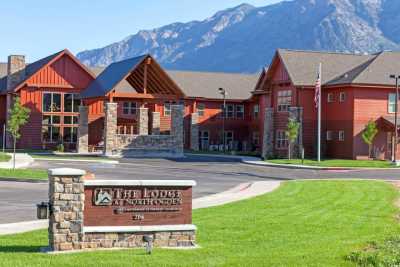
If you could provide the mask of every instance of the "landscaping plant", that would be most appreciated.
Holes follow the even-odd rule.
[[[291,157],[291,147],[298,137],[299,132],[300,124],[297,120],[293,118],[289,118],[289,122],[288,120],[286,135],[287,135],[289,144],[288,145],[288,158],[290,161]]]
[[[29,118],[30,110],[30,109],[21,105],[20,98],[16,97],[14,103],[12,107],[8,112],[9,112],[9,117],[7,125],[7,130],[9,131],[13,138],[13,169],[15,169],[15,162],[16,144],[17,140],[21,137],[20,130],[21,127],[26,124]]]
[[[377,125],[375,124],[377,123],[372,120],[370,120],[365,127],[365,128],[362,134],[363,141],[368,145],[368,151],[369,155],[367,156],[371,157],[372,152],[372,148],[373,142],[378,132]]]

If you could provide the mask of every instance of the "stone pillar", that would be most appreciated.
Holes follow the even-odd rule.
[[[77,149],[78,153],[88,153],[88,145],[89,141],[88,136],[89,132],[88,123],[88,107],[86,106],[79,106],[79,124],[77,136]]]
[[[148,108],[145,108],[141,107],[140,109],[139,107],[138,122],[138,134],[141,135],[148,135],[149,131],[148,130],[149,125],[148,118]]]
[[[83,217],[84,201],[85,197],[84,192],[84,179],[85,171],[75,169],[64,168],[60,169],[53,169],[49,170],[49,200],[51,212],[50,214],[48,231],[49,235],[49,246],[51,251],[66,251],[76,249],[81,249],[83,238],[84,236],[82,227],[83,225]]]
[[[117,103],[111,102],[107,102],[109,103],[105,103],[105,107],[104,110],[105,114],[104,125],[104,148],[103,152],[105,156],[112,156],[115,149],[117,149],[116,143],[117,125]]]
[[[262,151],[262,157],[265,158],[269,158],[273,156],[274,154],[274,144],[273,140],[274,124],[273,126],[274,109],[272,108],[266,108],[265,111],[264,120],[263,137],[262,142],[263,140]]]
[[[172,105],[171,108],[171,135],[174,136],[175,140],[175,145],[176,149],[175,150],[177,154],[183,154],[184,139],[183,134],[184,136],[184,109],[182,105]]]
[[[153,112],[152,115],[152,135],[160,135],[160,113],[158,112]]]
[[[302,135],[303,129],[303,108],[301,107],[290,107],[289,110],[289,119],[293,119],[297,121],[300,124],[298,137],[296,141],[292,150],[292,155],[299,156],[300,156],[300,152],[302,147],[303,147],[303,139]]]
[[[198,151],[199,149],[199,117],[198,113],[192,113],[191,115],[191,119],[190,138],[190,149],[194,151]]]
[[[21,55],[11,55],[8,57],[7,72],[7,90],[10,91],[25,79],[26,73],[25,68],[26,70],[25,56]]]

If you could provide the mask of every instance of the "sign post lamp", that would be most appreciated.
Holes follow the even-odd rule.
[[[225,89],[223,88],[219,88],[218,90],[220,94],[221,94],[223,98],[223,102],[222,121],[222,129],[223,147],[223,151],[225,155],[226,146],[225,129],[225,125],[226,107],[226,97],[227,93]]]
[[[397,152],[398,134],[398,109],[399,91],[399,83],[400,75],[396,75],[392,74],[391,76],[390,74],[390,78],[395,80],[396,90],[395,110],[395,117],[394,121],[395,127],[395,138],[393,146],[393,156],[392,154],[393,162],[396,163],[397,161]]]

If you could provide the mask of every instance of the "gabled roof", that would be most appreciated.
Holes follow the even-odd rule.
[[[94,74],[85,66],[78,61],[67,49],[58,52],[29,64],[26,65],[25,70],[25,76],[24,80],[19,83],[13,90],[17,90],[28,80],[39,71],[43,68],[52,63],[64,55],[68,55],[90,75],[95,78]],[[7,89],[7,63],[0,63],[0,91],[4,93]],[[4,76],[2,79],[2,74]]]
[[[364,55],[341,53],[324,52],[304,51],[295,50],[279,49],[278,54],[284,64],[287,71],[292,81],[295,86],[314,86],[316,81],[317,72],[319,63],[322,63],[322,84],[326,84],[352,70],[362,65],[368,64],[368,62],[374,59],[377,55]]]
[[[177,71],[167,71],[171,78],[178,84],[187,97],[200,97],[212,99],[220,99],[222,95],[218,92],[218,88],[225,88],[228,94],[226,99],[241,100],[250,98],[252,94],[251,93],[255,87],[259,77],[259,75],[252,75],[232,73],[203,72]]]
[[[125,79],[132,71],[140,65],[148,55],[143,55],[137,57],[117,62],[111,64],[102,71],[100,68],[96,68],[99,73],[100,73],[94,81],[90,84],[88,88],[84,90],[80,95],[84,98],[102,97],[105,96],[119,85],[122,90],[125,86],[129,86]]]

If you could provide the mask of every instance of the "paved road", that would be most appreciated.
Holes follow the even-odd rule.
[[[400,180],[400,170],[379,170],[357,171],[325,171],[285,169],[243,164],[234,159],[212,158],[204,156],[191,156],[184,159],[171,160],[165,159],[125,159],[118,165],[81,162],[35,161],[33,168],[52,168],[67,167],[83,169],[95,173],[97,179],[153,179],[196,180],[198,184],[194,189],[194,198],[227,190],[241,183],[251,181],[301,179],[355,178]],[[5,215],[0,217],[0,223],[4,223],[35,219],[35,204],[47,199],[47,184],[35,184],[0,182],[0,214]]]

